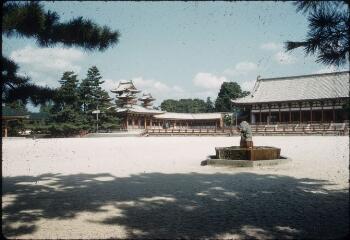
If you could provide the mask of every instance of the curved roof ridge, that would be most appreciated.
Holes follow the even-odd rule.
[[[350,73],[350,71],[340,71],[340,72],[322,73],[309,74],[301,75],[289,76],[281,77],[265,78],[261,78],[257,80],[260,81],[266,81],[275,80],[279,80],[294,79],[298,79],[308,77],[318,76],[329,75],[338,75],[343,74]]]

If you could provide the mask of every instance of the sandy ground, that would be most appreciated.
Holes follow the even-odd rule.
[[[281,154],[293,158],[290,163],[272,167],[248,168],[239,168],[200,166],[201,161],[205,160],[208,155],[216,153],[213,147],[239,145],[239,137],[146,137],[46,139],[33,140],[29,139],[3,140],[2,157],[2,185],[3,189],[2,204],[3,235],[12,238],[167,238],[216,238],[251,239],[322,238],[326,239],[344,236],[349,233],[349,137],[311,136],[300,137],[284,136],[282,137],[254,137],[254,145],[276,146],[281,148]]]

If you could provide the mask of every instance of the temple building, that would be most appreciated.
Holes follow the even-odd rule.
[[[178,129],[185,129],[208,128],[206,129],[215,128],[223,128],[224,124],[223,119],[227,113],[177,113],[161,111],[152,107],[152,102],[155,100],[150,93],[144,93],[139,99],[136,94],[141,92],[135,88],[133,81],[121,81],[116,89],[111,90],[111,92],[116,93],[116,112],[122,121],[121,128],[126,130],[135,129],[161,129],[165,128]],[[138,104],[138,99],[142,103]]]
[[[249,119],[246,119],[252,124],[300,123],[326,123],[349,122],[348,111],[344,108],[346,104],[349,104],[349,71],[341,72],[318,74],[284,77],[260,79],[258,78],[250,95],[240,99],[232,100],[234,106],[250,111]]]
[[[27,112],[19,110],[3,105],[2,106],[2,112],[1,116],[2,128],[2,137],[8,137],[9,125],[10,122],[15,121],[19,121],[25,119],[29,119],[29,115]]]

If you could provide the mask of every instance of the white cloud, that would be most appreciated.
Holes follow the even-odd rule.
[[[39,72],[28,70],[30,71],[26,71],[22,70],[25,68],[21,68],[19,73],[17,74],[23,77],[27,77],[31,79],[34,84],[45,87],[59,87],[60,83],[59,85],[58,78],[59,80],[62,74],[57,74],[45,72]]]
[[[278,63],[283,65],[294,64],[296,62],[296,58],[290,54],[282,51],[277,52],[274,56],[274,60],[278,62]]]
[[[197,73],[193,80],[194,85],[202,88],[209,89],[219,89],[222,83],[229,80],[222,76],[221,77],[213,75],[214,74],[208,73]]]
[[[223,74],[229,77],[221,76],[217,76],[211,73],[197,73],[193,80],[194,85],[203,88],[207,91],[198,91],[192,94],[193,96],[197,96],[201,98],[211,97],[212,99],[216,98],[219,90],[223,82],[235,81],[241,86],[242,90],[250,91],[253,87],[255,83],[256,75],[255,77],[258,67],[255,63],[251,62],[247,62],[243,61],[236,64],[233,68],[229,68],[224,71]],[[234,77],[234,79],[230,78]]]
[[[61,77],[64,71],[74,71],[75,73],[79,73],[81,69],[78,63],[85,58],[85,54],[81,51],[73,48],[62,48],[58,47],[54,48],[42,48],[32,47],[28,45],[26,47],[12,51],[9,57],[14,61],[19,64],[21,73],[22,75],[30,77],[33,81],[35,83],[42,86],[56,87],[60,86],[58,81]]]
[[[283,46],[281,45],[283,44],[280,44],[272,42],[268,42],[268,43],[261,44],[260,47],[261,49],[266,50],[281,50]]]
[[[118,81],[108,78],[104,79],[101,80],[105,82],[101,85],[103,89],[107,91],[110,95],[111,92],[110,91],[118,86]]]
[[[269,43],[264,43],[260,45],[260,48],[264,50],[274,51],[273,58],[277,63],[284,65],[292,64],[296,63],[297,58],[291,55],[291,54],[284,51],[283,49],[283,45],[279,43],[271,42],[267,42]]]
[[[238,84],[240,85],[242,90],[247,91],[251,91],[253,88],[256,81],[255,79],[251,80],[248,80],[242,81]]]
[[[137,77],[132,79],[137,88],[143,90],[153,93],[152,92],[158,93],[159,92],[169,92],[172,90],[174,90],[174,88],[167,85],[159,81],[158,81],[151,79],[145,79],[141,77]]]
[[[79,65],[76,64],[76,62],[81,61],[84,57],[83,52],[76,49],[70,48],[37,48],[28,45],[22,49],[15,50],[10,54],[10,58],[16,62],[32,69],[32,71],[39,72],[46,72],[59,71],[60,73],[64,71],[73,71],[78,73],[81,69]]]
[[[234,76],[245,75],[246,75],[257,70],[258,68],[258,67],[255,63],[251,62],[239,62],[233,67],[235,68],[229,68],[223,71],[225,72],[222,72],[226,75]]]

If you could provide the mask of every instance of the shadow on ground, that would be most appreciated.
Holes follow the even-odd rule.
[[[17,237],[23,234],[33,233],[40,228],[35,221],[42,219],[73,219],[81,211],[100,212],[106,211],[103,206],[111,204],[121,210],[121,214],[109,216],[101,221],[94,219],[88,220],[101,224],[125,226],[129,238],[221,238],[231,233],[244,238],[332,238],[346,236],[349,231],[349,193],[347,189],[334,191],[324,189],[328,182],[314,179],[298,179],[286,176],[272,175],[261,175],[250,173],[226,174],[177,174],[145,173],[123,178],[117,178],[109,174],[80,174],[72,175],[46,174],[35,177],[22,176],[14,177],[4,177],[2,183],[4,204],[2,209],[3,217],[3,234],[8,237]]]

